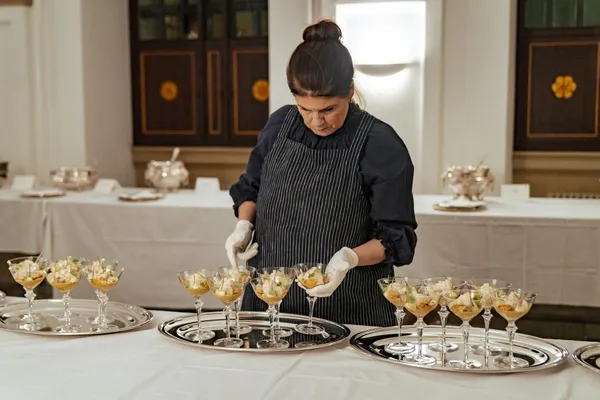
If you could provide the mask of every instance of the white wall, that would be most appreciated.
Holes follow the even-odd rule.
[[[514,73],[516,29],[516,0],[445,0],[444,19],[443,103],[442,133],[443,139],[442,161],[445,166],[454,164],[477,163],[482,159],[491,167],[498,183],[512,181],[512,160],[514,93]],[[494,187],[498,193],[500,185]]]
[[[10,161],[10,176],[34,169],[32,153],[33,149],[31,145],[32,141],[31,100],[31,83],[29,79],[29,69],[30,59],[28,51],[28,40],[29,14],[25,8],[13,7],[0,7],[0,132],[0,161]]]
[[[514,66],[514,50],[516,11],[515,0],[426,0],[425,57],[421,65],[412,67],[382,84],[381,80],[373,81],[357,74],[357,85],[366,98],[368,111],[393,126],[409,147],[415,166],[415,193],[438,193],[442,190],[439,178],[443,169],[453,164],[478,163],[485,154],[485,161],[495,174],[498,183],[511,181]],[[301,30],[306,26],[307,14],[313,13],[312,23],[322,18],[334,18],[335,3],[368,2],[373,0],[286,0],[284,4],[275,0],[270,2],[270,38],[278,44],[270,48],[271,111],[292,101],[284,77],[286,63],[292,51],[301,40]],[[387,85],[394,87],[394,91],[381,89]]]
[[[15,56],[3,58],[0,68],[0,140],[0,158],[7,158],[10,163],[11,175],[24,173],[36,175],[40,183],[48,182],[50,168],[61,166],[95,166],[102,176],[118,178],[124,186],[134,184],[134,174],[130,151],[132,137],[128,37],[127,2],[120,0],[45,0],[34,2],[34,7],[0,7],[0,21],[9,20],[8,24],[0,24],[0,54],[10,54]]]

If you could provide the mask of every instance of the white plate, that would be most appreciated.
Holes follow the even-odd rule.
[[[122,201],[135,202],[154,201],[159,200],[164,198],[164,195],[160,193],[155,193],[148,191],[142,191],[134,194],[122,193],[117,198]]]
[[[20,197],[27,198],[45,198],[60,197],[65,195],[65,192],[59,189],[38,189],[34,190],[29,190],[22,193]]]

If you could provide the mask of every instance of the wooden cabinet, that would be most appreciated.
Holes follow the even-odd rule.
[[[255,145],[257,134],[267,121],[269,112],[268,51],[268,19],[267,0],[130,0],[130,26],[134,146],[223,146],[246,147]]]
[[[516,103],[515,136],[515,150],[549,150],[600,151],[599,121],[600,55],[600,0],[521,0],[519,4]]]

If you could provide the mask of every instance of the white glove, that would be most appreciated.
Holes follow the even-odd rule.
[[[245,263],[258,254],[258,243],[251,244],[253,236],[253,230],[254,228],[252,223],[246,220],[239,220],[236,225],[234,232],[226,239],[225,247],[230,264],[232,267],[236,267]]]
[[[337,288],[339,286],[349,270],[357,266],[358,262],[358,257],[354,251],[349,248],[345,247],[333,255],[328,264],[325,271],[328,278],[328,283],[306,290],[307,296],[322,297],[329,297]]]

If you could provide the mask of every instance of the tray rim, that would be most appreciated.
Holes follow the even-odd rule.
[[[84,332],[62,333],[50,331],[29,331],[17,329],[10,329],[4,321],[0,319],[0,331],[2,331],[49,337],[82,337],[103,335],[112,334],[116,334],[134,330],[144,326],[151,322],[155,315],[150,311],[142,307],[125,303],[110,301],[109,299],[108,306],[112,304],[125,308],[135,309],[138,315],[148,314],[148,317],[138,324],[112,331],[100,332]],[[12,302],[0,305],[0,314],[7,308],[11,306],[21,305],[27,308],[27,303],[20,301],[14,301]],[[41,299],[39,300],[35,300],[35,303],[58,303],[62,305],[62,299]],[[71,302],[88,302],[97,305],[98,301],[91,299],[71,299]]]
[[[519,337],[541,342],[551,346],[559,350],[561,357],[555,362],[527,368],[520,368],[501,370],[495,370],[477,369],[465,370],[445,368],[432,368],[431,366],[397,362],[397,361],[387,359],[366,351],[356,345],[356,340],[363,336],[374,333],[388,331],[397,329],[397,327],[380,327],[358,332],[349,339],[350,347],[361,354],[380,361],[402,366],[403,367],[424,369],[436,372],[444,372],[468,374],[485,375],[489,374],[493,375],[532,372],[554,368],[564,363],[569,357],[569,351],[564,347],[549,340],[525,334],[517,333],[515,339]],[[438,325],[428,325],[425,329],[435,330],[441,326]],[[447,326],[445,330],[452,329],[460,329],[460,327],[452,326]],[[416,325],[406,325],[402,328],[409,328],[416,329]],[[479,328],[471,327],[471,334],[474,330],[483,331],[483,328]],[[501,332],[502,331],[490,329],[490,332],[495,331]]]
[[[585,345],[581,346],[574,350],[571,356],[577,364],[581,366],[598,374],[600,374],[600,368],[596,368],[592,367],[580,359],[581,354],[593,348],[598,348],[600,351],[600,343],[592,343]]]
[[[306,351],[318,350],[342,345],[346,348],[351,332],[350,328],[343,324],[321,318],[313,317],[313,322],[318,323],[327,323],[336,326],[344,331],[344,336],[338,340],[313,346],[300,348],[290,347],[283,349],[268,349],[246,348],[228,348],[185,341],[168,334],[165,330],[166,325],[188,318],[196,318],[196,314],[190,314],[173,318],[159,324],[157,328],[159,332],[170,340],[180,344],[202,349],[221,351],[229,351],[251,353],[262,354],[285,353],[300,353]],[[255,316],[263,317],[268,320],[268,313],[259,311],[240,311],[240,321],[243,320],[242,316],[250,317]],[[308,316],[296,314],[280,313],[280,318],[285,318],[292,319],[296,318],[302,321],[308,321]],[[204,315],[221,316],[224,321],[223,311],[212,311],[210,312],[202,312],[202,321],[204,322]],[[217,321],[222,318],[212,319],[209,321]]]

